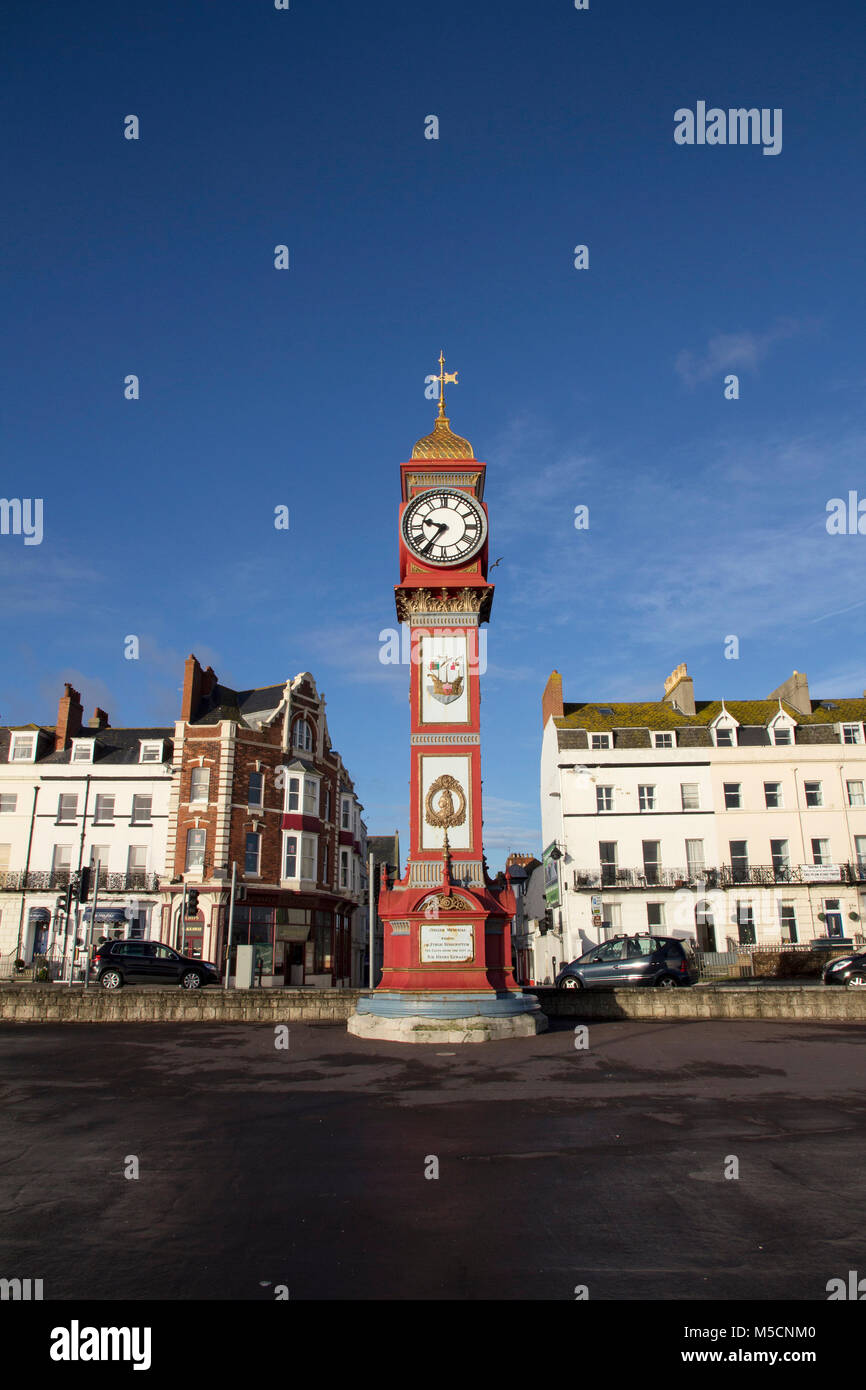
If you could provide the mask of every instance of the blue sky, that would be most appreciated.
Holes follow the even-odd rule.
[[[287,12],[261,0],[145,0],[132,6],[56,1],[11,13],[6,38],[2,379],[3,495],[45,499],[42,545],[0,535],[0,720],[53,722],[64,679],[121,725],[170,722],[178,713],[184,659],[191,650],[237,687],[274,683],[309,668],[326,694],[332,735],[356,781],[371,832],[408,831],[408,671],[379,663],[379,632],[393,625],[399,466],[435,415],[423,387],[442,346],[460,381],[447,400],[452,423],[487,463],[495,596],[483,710],[486,845],[494,868],[510,849],[539,850],[540,695],[552,667],[563,672],[566,699],[657,699],[672,667],[687,660],[698,699],[762,697],[797,668],[808,672],[814,696],[859,694],[866,687],[864,537],[826,534],[827,499],[866,489],[864,400],[864,14],[858,1],[734,0],[724,6],[595,0],[581,13],[568,0],[292,2]],[[698,103],[783,109],[783,152],[767,158],[759,147],[675,145],[674,111]],[[140,376],[141,400],[123,400],[126,374]],[[290,270],[273,269],[274,245],[290,246]],[[125,635],[140,636],[141,660],[124,660]],[[724,400],[726,373],[740,375],[740,400]],[[127,114],[139,115],[140,140],[122,138]],[[590,506],[589,530],[574,530],[575,505]],[[589,246],[589,270],[574,270],[574,245]],[[273,529],[278,504],[290,506],[290,530]],[[427,115],[439,116],[439,140],[423,138]],[[728,634],[739,636],[739,660],[723,657]]]

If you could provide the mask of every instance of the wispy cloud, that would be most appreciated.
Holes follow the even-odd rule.
[[[540,635],[559,644],[579,664],[582,687],[596,695],[640,698],[646,662],[681,659],[721,648],[728,633],[753,642],[773,643],[850,611],[866,572],[866,542],[826,535],[824,500],[854,485],[866,448],[863,425],[835,416],[788,434],[778,428],[741,439],[727,431],[708,441],[686,441],[659,461],[648,450],[636,461],[559,443],[542,429],[533,432],[524,418],[510,435],[509,472],[501,486],[514,500],[503,510],[509,513],[502,548],[507,560],[494,574],[509,614],[507,631],[491,634],[490,656],[495,672],[531,670]],[[590,529],[575,531],[573,513],[577,501],[590,505]],[[539,486],[522,495],[522,474],[527,460],[534,459]]]
[[[14,551],[8,537],[3,539],[0,549],[0,600],[5,608],[21,613],[60,615],[80,609],[82,594],[95,587],[109,587],[108,576],[87,561],[60,548],[46,540],[41,546],[25,549],[17,543]]]
[[[295,636],[294,645],[312,656],[318,668],[339,673],[340,679],[352,683],[375,684],[393,692],[394,696],[405,701],[408,666],[381,661],[379,657],[393,646],[393,641],[379,639],[382,632],[400,634],[396,619],[390,628],[382,628],[380,611],[371,617],[366,605],[359,605],[356,619],[322,625]]]
[[[495,850],[503,851],[503,857],[510,852],[534,852],[540,844],[541,833],[538,807],[530,807],[527,803],[495,796],[485,793],[484,802],[484,845],[487,852]]]
[[[92,676],[74,667],[68,666],[47,674],[39,681],[38,690],[41,705],[51,712],[44,722],[51,724],[55,722],[59,699],[64,693],[64,684],[68,682],[80,694],[84,712],[83,718],[85,726],[98,705],[112,717],[119,705],[114,693],[107,683],[98,677]]]
[[[764,333],[745,331],[719,334],[709,340],[701,353],[685,348],[676,357],[675,369],[687,386],[691,387],[725,371],[755,370],[775,344],[795,336],[804,330],[803,325],[792,319],[780,319],[774,327]]]

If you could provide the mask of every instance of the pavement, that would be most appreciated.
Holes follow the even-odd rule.
[[[583,1284],[592,1300],[826,1300],[826,1281],[866,1267],[866,1187],[860,1179],[866,1128],[866,1030],[851,1024],[613,1021],[588,1026],[588,1049],[576,1049],[574,1024],[554,1018],[549,1032],[533,1039],[448,1047],[373,1043],[347,1035],[344,1025],[289,1025],[288,1049],[276,1048],[274,1027],[255,1025],[0,1025],[0,1275],[43,1279],[45,1299],[272,1300],[282,1284],[292,1299],[572,1299]]]

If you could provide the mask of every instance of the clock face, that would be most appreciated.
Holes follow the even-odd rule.
[[[404,511],[402,521],[403,538],[407,546],[416,557],[431,565],[451,566],[469,559],[476,555],[485,541],[487,532],[487,519],[482,507],[472,495],[446,488],[427,491],[414,498]]]

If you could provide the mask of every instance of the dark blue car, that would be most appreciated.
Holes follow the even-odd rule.
[[[843,956],[828,962],[822,973],[824,985],[843,985],[849,987],[866,987],[866,955],[858,953]]]
[[[556,978],[555,987],[563,989],[636,986],[673,987],[691,985],[697,980],[697,973],[688,942],[639,934],[634,936],[618,936],[599,944],[563,968]]]
[[[126,984],[147,984],[178,985],[187,990],[196,989],[206,985],[221,985],[221,977],[215,964],[185,957],[159,941],[130,940],[106,941],[98,948],[93,958],[92,969],[101,987],[108,990],[121,988]]]

